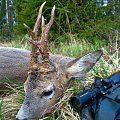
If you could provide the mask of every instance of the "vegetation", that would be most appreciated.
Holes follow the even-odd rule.
[[[44,8],[45,12],[44,10],[43,14],[46,19],[46,22],[48,22],[50,16],[50,12],[53,5],[55,4],[56,6],[56,14],[54,26],[52,28],[50,35],[50,41],[54,41],[56,44],[62,42],[71,42],[71,39],[69,38],[69,34],[76,35],[79,39],[80,40],[81,38],[86,40],[89,42],[93,43],[93,44],[97,42],[104,42],[104,44],[108,43],[109,39],[109,36],[115,36],[116,30],[119,30],[120,26],[119,22],[120,20],[120,10],[119,5],[120,7],[120,1],[118,0],[110,1],[107,3],[101,0],[89,0],[85,1],[81,0],[70,0],[72,1],[66,0],[68,1],[60,0],[62,1],[56,0],[48,0],[45,7]],[[1,39],[0,40],[3,38],[9,39],[15,35],[18,36],[24,36],[27,32],[23,25],[23,23],[25,23],[32,28],[35,22],[39,7],[44,1],[45,0],[38,1],[30,0],[11,0],[12,2],[10,3],[8,2],[9,0],[0,0],[1,1],[0,22],[1,29],[0,30],[1,36],[0,34]],[[6,11],[5,4],[8,3],[8,8],[8,19],[6,18],[6,14],[5,9]],[[11,31],[14,30],[14,32]]]

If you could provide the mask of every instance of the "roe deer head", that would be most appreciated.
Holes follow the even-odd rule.
[[[33,30],[31,30],[26,24],[25,27],[27,28],[29,36],[29,41],[32,45],[31,58],[31,64],[30,69],[28,73],[28,77],[24,85],[25,97],[24,101],[16,117],[16,120],[26,120],[37,119],[52,112],[56,107],[59,100],[63,95],[63,92],[69,87],[72,80],[72,78],[77,78],[81,79],[92,67],[95,64],[102,54],[102,50],[95,51],[97,52],[90,53],[82,57],[69,59],[67,58],[58,60],[56,56],[54,54],[54,58],[51,58],[48,49],[47,41],[48,39],[48,33],[54,20],[54,16],[55,6],[52,8],[51,17],[49,23],[45,25],[44,18],[42,15],[42,9],[45,4],[45,2],[41,5],[38,16]],[[40,23],[42,23],[42,32],[40,41],[38,41],[39,37],[38,36],[38,30],[40,26]]]

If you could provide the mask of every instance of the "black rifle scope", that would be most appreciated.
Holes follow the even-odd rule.
[[[97,99],[98,99],[107,93],[111,91],[109,90],[118,84],[119,85],[118,83],[120,83],[120,71],[112,75],[108,78],[106,79],[96,78],[94,83],[93,84],[94,87],[86,90],[70,98],[70,102],[69,100],[71,106],[74,110],[78,112],[79,111],[86,105],[90,105],[91,104]]]

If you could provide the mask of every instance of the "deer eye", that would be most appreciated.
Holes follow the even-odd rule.
[[[43,94],[43,96],[50,96],[53,92],[53,90],[47,90],[49,91],[44,91]]]
[[[48,97],[46,98],[50,99],[54,96],[55,92],[55,88],[54,85],[50,85],[42,92],[41,96],[40,94],[41,98],[43,97]]]

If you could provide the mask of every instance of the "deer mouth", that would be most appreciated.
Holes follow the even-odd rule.
[[[42,117],[45,116],[43,117],[50,116],[55,110],[55,108],[50,108],[52,109],[47,109],[42,112],[41,117]]]

